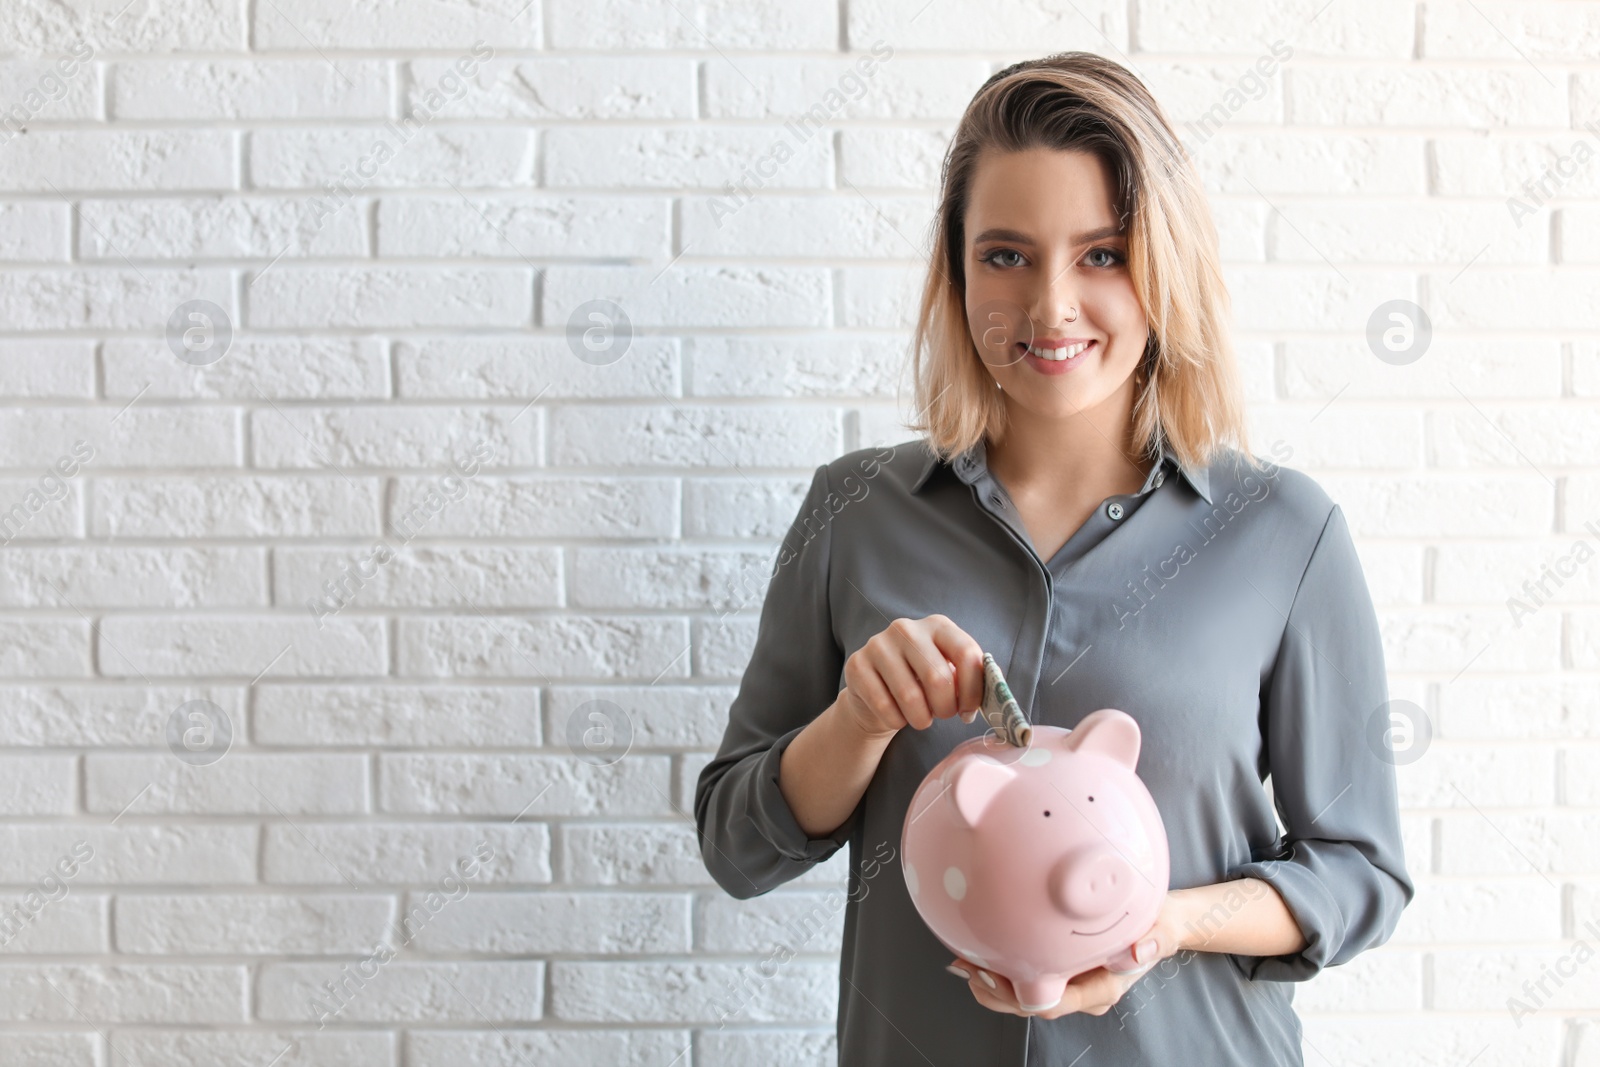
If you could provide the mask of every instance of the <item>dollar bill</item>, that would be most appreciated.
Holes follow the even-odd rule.
[[[984,653],[984,669],[985,679],[982,715],[991,728],[1010,745],[1018,747],[1027,747],[1031,740],[1031,727],[1006,682],[1000,668],[992,655]]]

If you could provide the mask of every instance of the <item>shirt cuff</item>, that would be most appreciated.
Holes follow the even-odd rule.
[[[794,861],[812,863],[826,860],[848,842],[857,820],[855,811],[830,835],[820,838],[809,838],[799,826],[792,811],[779,786],[780,762],[784,751],[792,740],[804,729],[804,725],[794,728],[779,737],[760,758],[756,770],[753,809],[750,815],[760,834],[783,856]]]
[[[1236,964],[1248,979],[1260,981],[1298,982],[1312,979],[1326,966],[1338,940],[1342,940],[1343,919],[1338,903],[1315,873],[1302,864],[1289,858],[1250,862],[1229,872],[1226,879],[1255,878],[1267,882],[1278,892],[1305,939],[1307,945],[1299,952],[1273,956],[1232,955]]]

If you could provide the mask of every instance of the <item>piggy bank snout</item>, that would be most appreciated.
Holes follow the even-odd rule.
[[[1122,908],[1134,891],[1134,879],[1140,877],[1132,866],[1111,848],[1102,843],[1077,849],[1058,861],[1049,875],[1051,897],[1058,908],[1070,917],[1085,920],[1097,919]]]

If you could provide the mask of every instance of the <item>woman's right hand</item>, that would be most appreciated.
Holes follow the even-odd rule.
[[[921,619],[897,618],[847,659],[845,670],[846,685],[836,699],[849,719],[871,740],[890,738],[906,725],[925,730],[935,720],[962,714],[966,720],[981,707],[984,689],[983,652],[975,640],[943,614],[934,614]]]

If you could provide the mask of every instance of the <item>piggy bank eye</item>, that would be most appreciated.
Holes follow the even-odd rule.
[[[1094,797],[1089,795],[1088,799],[1089,803],[1094,801]]]
[[[1047,817],[1048,817],[1052,814],[1049,810],[1045,810],[1043,814]]]

